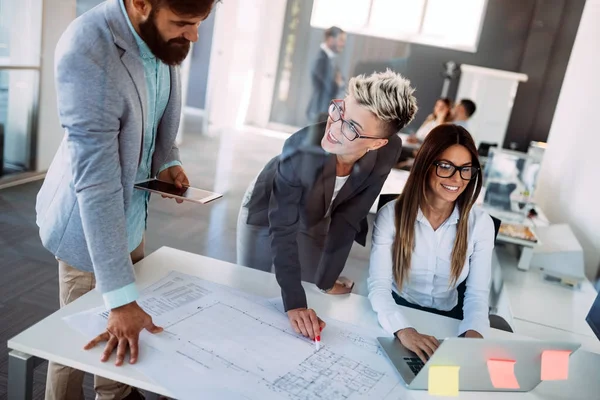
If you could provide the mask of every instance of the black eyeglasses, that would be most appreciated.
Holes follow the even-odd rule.
[[[477,177],[479,169],[478,167],[470,166],[464,166],[460,167],[456,166],[450,162],[444,161],[438,161],[433,163],[436,167],[436,176],[443,178],[451,178],[459,170],[460,176],[463,180],[471,180]]]
[[[356,140],[357,138],[366,139],[381,139],[383,138],[362,135],[358,133],[358,132],[353,124],[343,118],[343,115],[345,108],[344,100],[336,99],[331,101],[328,112],[329,116],[334,123],[341,120],[342,122],[341,132],[347,140],[352,141]]]

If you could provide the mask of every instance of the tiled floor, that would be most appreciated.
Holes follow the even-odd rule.
[[[197,132],[198,121],[188,120],[181,149],[182,159],[191,182],[195,186],[223,193],[223,198],[208,205],[180,204],[155,196],[151,199],[147,233],[146,252],[150,253],[162,246],[168,246],[235,263],[235,237],[237,216],[241,200],[247,186],[266,162],[280,151],[285,136],[261,133],[251,128],[228,132],[218,137],[201,136]],[[50,314],[58,308],[58,287],[56,262],[40,243],[35,222],[35,197],[42,181],[0,190],[0,400],[7,398],[7,354],[6,343],[8,339]],[[366,283],[369,242],[366,249],[355,244],[343,274],[356,281],[355,293],[366,294]],[[46,367],[44,363],[36,372],[34,399],[43,399]],[[87,399],[93,398],[91,379],[87,377],[85,386]]]

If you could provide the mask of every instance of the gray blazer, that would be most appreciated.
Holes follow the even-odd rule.
[[[141,158],[144,122],[148,112],[145,75],[137,44],[117,0],[108,0],[72,22],[57,44],[55,70],[59,116],[65,134],[38,195],[36,204],[37,220],[43,245],[59,259],[81,270],[95,273],[98,289],[103,293],[117,289],[134,282],[135,278],[129,253],[125,217],[132,196],[134,180]],[[179,125],[181,108],[180,77],[178,68],[171,67],[171,92],[168,104],[158,128],[155,149],[152,162],[152,175],[156,175],[158,168],[168,162],[180,159],[174,143]]]
[[[326,126],[325,122],[301,129],[287,139],[281,155],[274,158],[265,166],[257,178],[252,194],[246,206],[248,210],[247,224],[270,227],[272,257],[278,282],[282,290],[282,296],[286,310],[307,307],[306,298],[301,282],[301,271],[298,251],[297,234],[301,226],[309,228],[319,225],[323,221],[332,199],[336,174],[336,156],[325,152],[320,145]],[[322,289],[328,289],[332,287],[345,266],[353,241],[365,246],[368,229],[367,216],[392,168],[396,164],[401,151],[402,140],[394,134],[387,145],[362,157],[355,165],[348,180],[339,192],[332,205],[331,220],[321,259],[317,270],[316,285]]]

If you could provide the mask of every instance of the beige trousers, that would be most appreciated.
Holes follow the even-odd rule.
[[[85,400],[82,386],[85,372],[51,362],[49,362],[45,396],[45,400]],[[61,308],[77,299],[95,288],[96,281],[93,273],[81,271],[59,260],[58,264],[59,270],[59,292]],[[124,384],[95,375],[94,380],[94,387],[96,394],[96,400],[122,400],[131,393],[132,388]],[[141,244],[131,254],[131,259],[134,264],[144,258],[144,239]]]

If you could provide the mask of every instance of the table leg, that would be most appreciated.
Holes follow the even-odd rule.
[[[522,250],[521,254],[517,267],[521,270],[529,270],[531,261],[533,256],[533,251],[534,251],[532,247],[523,247]]]
[[[35,367],[42,361],[33,356],[17,351],[11,351],[9,354],[8,377],[8,398],[12,400],[32,400],[33,384],[33,372]]]

